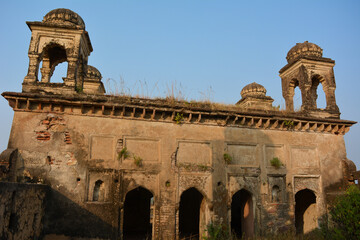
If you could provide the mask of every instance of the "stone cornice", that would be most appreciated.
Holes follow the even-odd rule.
[[[282,68],[279,70],[280,75],[283,75],[285,71],[286,71],[291,68],[296,68],[297,65],[304,64],[315,64],[319,66],[323,65],[324,66],[332,67],[335,65],[335,61],[329,58],[321,58],[305,57],[305,56],[301,58],[286,65]]]
[[[55,24],[39,22],[33,22],[27,21],[26,23],[31,31],[36,30],[34,29],[41,31],[53,31],[54,27],[55,29],[56,27],[58,32],[66,33],[70,33],[68,32],[79,34],[84,36],[85,40],[89,46],[89,51],[92,52],[93,50],[90,38],[88,32],[84,29],[78,28],[80,27],[70,26],[65,26],[61,25],[61,26]]]
[[[164,122],[184,124],[197,124],[227,127],[252,128],[290,131],[317,132],[337,134],[345,134],[355,122],[346,120],[317,118],[307,116],[303,114],[279,111],[261,111],[241,109],[235,105],[231,106],[225,106],[208,103],[190,102],[161,99],[149,99],[102,95],[88,95],[84,94],[64,95],[56,95],[33,93],[25,93],[5,92],[1,95],[7,99],[14,111],[37,112],[77,115],[82,115],[92,117],[102,117]]]

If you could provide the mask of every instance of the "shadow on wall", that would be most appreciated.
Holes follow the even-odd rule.
[[[49,191],[49,187],[45,185],[35,184],[24,184],[8,182],[0,182],[0,239],[3,240],[32,239],[39,239],[42,233],[43,227],[42,222],[45,212],[45,199]]]
[[[52,189],[49,194],[46,200],[46,205],[44,221],[44,229],[43,231],[44,235],[63,235],[71,237],[94,238],[116,239],[119,233],[117,228],[110,225],[94,214],[83,208],[56,190]],[[109,208],[109,212],[114,210]]]
[[[7,182],[0,182],[0,239],[14,240],[21,239],[49,239],[56,237],[63,239],[72,239],[72,237],[83,238],[94,238],[117,239],[118,233],[117,229],[113,227],[94,214],[86,210],[57,191],[46,185],[38,184],[11,183]]]

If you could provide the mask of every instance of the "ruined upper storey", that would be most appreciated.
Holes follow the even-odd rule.
[[[335,66],[335,61],[331,59],[322,57],[323,50],[315,44],[306,41],[303,43],[297,43],[288,53],[286,58],[289,63],[279,71],[282,82],[282,93],[285,100],[287,111],[294,111],[294,100],[295,88],[300,87],[302,101],[301,111],[305,114],[317,117],[330,118],[340,118],[340,112],[335,100],[335,91],[336,87],[333,67]],[[317,106],[317,89],[321,85],[326,97],[326,109],[319,109]]]
[[[88,57],[93,50],[88,33],[85,29],[85,24],[82,18],[76,13],[68,9],[59,8],[51,11],[45,15],[42,22],[26,22],[32,32],[32,34],[28,53],[29,61],[28,73],[24,79],[23,86],[23,92],[45,92],[59,94],[70,94],[78,92],[93,93],[106,93],[101,80],[101,74],[96,68],[88,65]],[[51,83],[51,78],[57,65],[63,62],[68,62],[67,75],[63,79],[63,83]],[[41,74],[41,79],[39,79],[39,67]]]
[[[92,66],[88,65],[88,58],[93,50],[90,39],[83,20],[78,14],[68,9],[59,8],[51,11],[45,15],[41,22],[27,22],[32,34],[28,55],[29,59],[29,68],[23,83],[23,93],[49,93],[59,95],[70,95],[79,93],[94,94],[105,94],[105,89],[101,80],[102,76],[99,70]],[[288,63],[280,71],[280,76],[282,80],[282,94],[286,103],[286,111],[290,113],[294,112],[294,100],[295,88],[300,87],[302,102],[301,109],[296,115],[310,117],[340,119],[339,107],[336,105],[335,92],[336,87],[333,68],[335,64],[334,60],[323,57],[323,50],[317,45],[306,41],[298,44],[291,48],[286,57]],[[269,111],[274,110],[272,104],[273,100],[270,96],[266,96],[266,88],[256,83],[251,83],[243,88],[241,92],[241,99],[236,103],[237,107],[247,111]],[[68,62],[67,74],[62,83],[52,83],[51,78],[57,65],[63,62]],[[326,97],[326,109],[317,108],[317,91],[321,84]]]

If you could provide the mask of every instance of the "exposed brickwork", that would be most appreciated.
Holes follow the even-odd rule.
[[[72,139],[71,141],[70,133],[69,132],[65,132],[64,135],[64,140],[66,144],[72,144]]]
[[[40,131],[35,133],[37,134],[36,138],[37,140],[42,141],[49,141],[51,137],[51,134],[47,131]]]

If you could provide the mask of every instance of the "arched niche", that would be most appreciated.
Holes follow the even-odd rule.
[[[279,186],[275,185],[272,187],[271,194],[271,200],[273,203],[277,203],[281,201],[281,191]]]
[[[94,185],[93,194],[92,200],[95,201],[104,201],[105,197],[105,191],[104,182],[101,180],[97,180]]]

